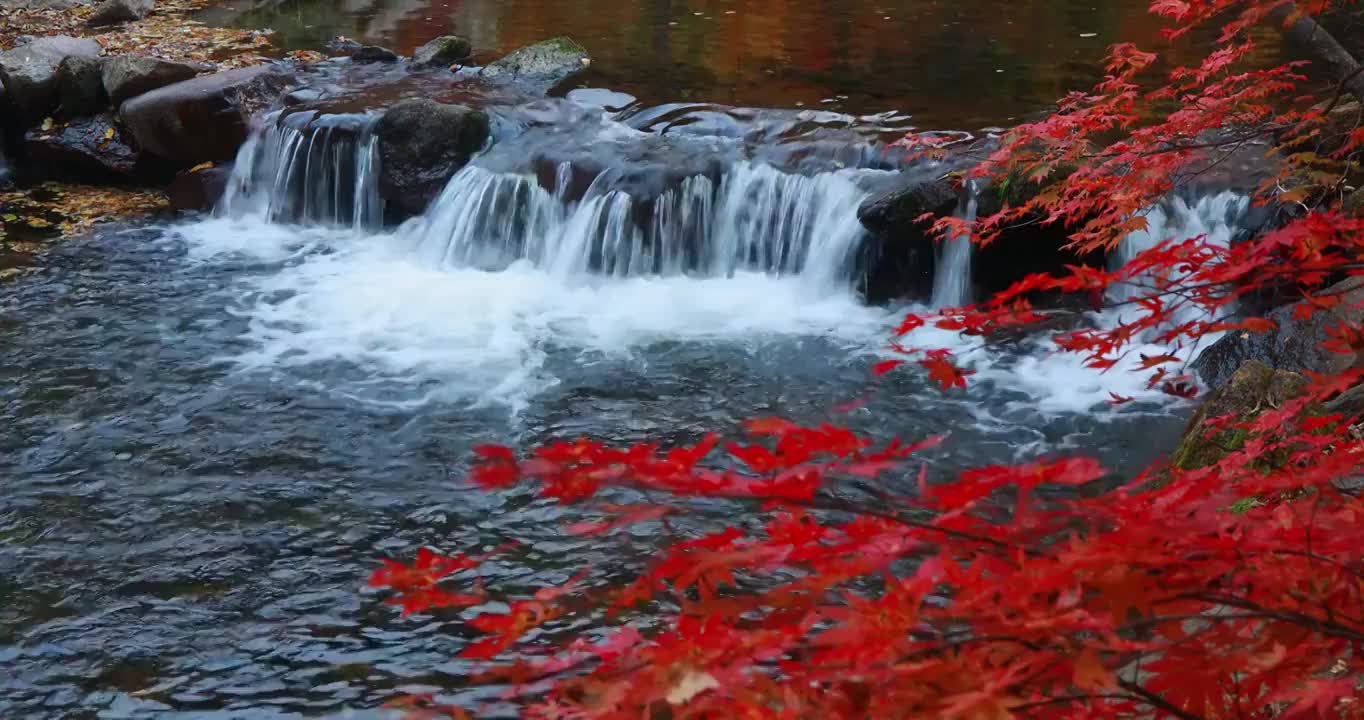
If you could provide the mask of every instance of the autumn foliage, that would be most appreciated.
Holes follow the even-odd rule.
[[[1249,418],[1221,418],[1214,427],[1239,429],[1247,441],[1210,467],[1187,471],[1160,463],[1131,481],[1116,481],[1095,461],[1080,457],[972,469],[953,478],[935,477],[916,456],[937,438],[879,443],[840,428],[755,418],[740,438],[705,437],[693,445],[615,447],[586,438],[522,452],[496,446],[480,447],[471,480],[491,492],[521,486],[600,518],[564,530],[608,538],[633,526],[660,527],[719,501],[732,505],[733,523],[667,546],[628,584],[599,583],[589,569],[565,584],[509,599],[479,581],[479,567],[491,558],[422,551],[411,564],[387,560],[370,581],[406,612],[461,612],[481,635],[461,655],[488,663],[474,682],[499,685],[524,716],[536,718],[962,718],[1364,718],[1364,504],[1351,487],[1364,453],[1356,419],[1325,413],[1321,403],[1360,382],[1359,372],[1313,377],[1305,394]],[[1115,284],[1127,286],[1123,323],[1062,331],[1055,341],[1097,368],[1113,368],[1140,343],[1169,348],[1135,363],[1154,386],[1184,397],[1199,392],[1182,365],[1199,342],[1216,333],[1271,331],[1273,323],[1243,314],[1251,299],[1272,295],[1297,299],[1303,316],[1342,302],[1325,288],[1360,271],[1364,224],[1340,211],[1364,131],[1328,138],[1328,121],[1345,81],[1314,76],[1304,63],[1265,68],[1249,63],[1258,29],[1285,22],[1280,0],[1154,0],[1151,10],[1170,19],[1173,39],[1202,24],[1220,27],[1220,45],[1198,65],[1164,70],[1164,82],[1149,86],[1157,56],[1125,44],[1112,48],[1107,79],[1089,92],[1070,95],[1047,119],[1014,129],[974,172],[984,181],[1024,177],[1040,191],[968,228],[977,242],[992,243],[1014,223],[1035,222],[1064,226],[1078,250],[1109,249],[1143,222],[1141,211],[1247,142],[1268,143],[1282,169],[1261,188],[1259,200],[1296,208],[1277,228],[1227,248],[1203,238],[1172,238],[1113,271],[1075,266],[1055,275],[1034,275],[978,306],[906,318],[892,342],[905,358],[875,365],[873,375],[924,370],[943,389],[970,388],[970,376],[942,349],[912,346],[923,325],[983,336],[1045,320],[1034,299],[1062,295],[1102,304]],[[538,629],[567,618],[605,616],[599,630],[561,646],[521,642]],[[1330,327],[1330,351],[1357,352],[1364,344],[1360,327]],[[418,712],[472,717],[480,708],[444,708],[414,698]],[[1286,18],[1324,13],[1337,4],[1316,0],[1295,5]],[[901,497],[876,490],[887,476],[914,490]],[[626,623],[641,612],[654,618],[647,631]],[[955,236],[962,221],[946,218],[938,229]],[[942,150],[911,137],[906,143],[930,154]]]

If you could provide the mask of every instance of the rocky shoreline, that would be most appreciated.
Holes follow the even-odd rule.
[[[20,184],[8,193],[0,233],[30,237],[85,230],[96,219],[125,219],[158,209],[210,210],[221,194],[232,163],[261,110],[301,105],[318,97],[301,78],[320,67],[393,67],[395,73],[427,75],[456,72],[472,53],[469,40],[454,35],[436,38],[405,59],[387,50],[339,39],[329,47],[330,56],[308,50],[268,59],[268,32],[206,28],[187,16],[208,3],[191,0],[153,4],[150,0],[0,0],[0,16],[8,20],[0,45],[0,181]],[[390,202],[408,215],[419,213],[449,178],[489,141],[488,117],[467,107],[414,98],[388,107],[381,125],[385,193]],[[519,49],[479,70],[480,81],[492,85],[514,85],[522,92],[543,92],[590,63],[586,50],[564,37]],[[109,187],[109,202],[97,207],[66,208],[50,204],[63,185]],[[41,206],[65,219],[54,221],[31,212]],[[159,192],[167,199],[163,204],[147,203],[147,195]],[[49,204],[32,199],[34,191]]]

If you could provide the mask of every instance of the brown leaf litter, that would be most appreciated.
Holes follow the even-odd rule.
[[[74,236],[89,232],[97,223],[136,220],[165,210],[168,204],[164,194],[157,190],[108,187],[50,182],[32,187],[0,192],[0,280],[19,274],[26,267],[34,264],[34,256],[42,252],[53,238]]]
[[[210,63],[222,69],[258,64],[268,59],[263,54],[273,50],[269,38],[273,30],[251,30],[211,27],[191,18],[193,14],[213,4],[213,0],[157,0],[153,13],[144,19],[110,27],[91,28],[84,25],[93,12],[93,5],[64,10],[36,7],[0,9],[0,50],[12,48],[20,36],[40,36],[61,34],[93,38],[103,46],[106,55],[134,54],[154,56],[176,61]]]

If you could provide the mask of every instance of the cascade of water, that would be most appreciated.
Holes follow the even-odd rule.
[[[1202,236],[1207,243],[1226,248],[1240,230],[1250,205],[1249,197],[1229,190],[1217,194],[1200,197],[1191,205],[1182,197],[1173,197],[1144,211],[1147,228],[1127,234],[1109,258],[1110,268],[1114,270],[1121,268],[1141,253],[1169,240],[1179,241]],[[1117,302],[1131,300],[1150,290],[1140,278],[1134,278],[1133,282],[1114,285],[1109,290],[1109,300]]]
[[[931,302],[933,308],[959,307],[971,303],[971,265],[973,249],[973,242],[969,233],[965,233],[944,242],[938,251]],[[976,221],[978,210],[978,192],[975,182],[970,182],[966,189],[965,200],[956,215],[969,223]]]
[[[427,215],[404,233],[419,254],[436,264],[495,269],[523,259],[561,276],[591,272],[614,276],[691,273],[721,278],[742,270],[803,277],[823,291],[845,290],[852,273],[852,258],[863,232],[855,213],[866,194],[847,177],[833,173],[806,176],[783,173],[765,164],[737,163],[717,183],[703,175],[691,176],[653,200],[635,198],[598,177],[577,202],[565,201],[564,190],[570,169],[559,166],[556,192],[545,191],[532,176],[496,173],[468,166],[453,178]]]
[[[372,231],[382,226],[383,206],[378,187],[378,146],[373,130],[376,115],[316,115],[309,112],[285,116],[273,115],[241,148],[230,180],[218,208],[218,214],[233,217],[256,216],[270,221],[332,225]]]

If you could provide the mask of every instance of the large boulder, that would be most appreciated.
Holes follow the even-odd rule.
[[[497,82],[515,83],[539,88],[548,89],[571,76],[584,70],[590,65],[590,56],[584,47],[567,37],[558,37],[518,49],[482,69],[482,77]]]
[[[121,56],[107,59],[104,64],[101,75],[102,86],[115,107],[120,106],[126,100],[165,86],[191,79],[201,72],[201,66],[168,61],[151,57]]]
[[[1249,422],[1262,411],[1276,409],[1302,393],[1308,385],[1307,379],[1297,373],[1274,369],[1253,359],[1238,368],[1223,387],[1211,394],[1190,420],[1180,445],[1171,456],[1171,464],[1178,469],[1193,470],[1213,465],[1230,453],[1243,448],[1251,433],[1240,427],[1214,427],[1211,421],[1226,416],[1232,416],[1239,422]]]
[[[87,25],[93,27],[107,26],[139,20],[151,13],[154,8],[154,0],[105,0],[96,6],[92,15],[87,21]]]
[[[139,153],[130,145],[117,128],[110,113],[93,117],[77,119],[48,131],[34,129],[25,134],[23,149],[29,171],[40,174],[43,178],[83,182],[104,182],[129,180],[135,176],[139,168]]]
[[[97,57],[103,48],[95,40],[61,36],[53,36],[38,39],[0,54],[0,81],[4,85],[9,104],[18,128],[27,127],[43,119],[56,108],[59,98],[57,72],[62,61],[69,56]]]
[[[57,76],[59,107],[61,114],[68,117],[89,116],[104,110],[109,103],[101,79],[102,59],[88,56],[68,56],[62,60],[58,67]]]
[[[880,302],[905,297],[924,297],[932,290],[935,251],[935,240],[930,230],[931,220],[923,221],[922,216],[941,217],[951,215],[959,204],[959,194],[948,179],[940,177],[910,177],[900,186],[870,198],[858,209],[858,218],[870,234],[863,262],[866,269],[863,292],[869,301]]]
[[[1361,365],[1364,361],[1357,353],[1336,353],[1321,346],[1330,339],[1329,330],[1343,323],[1357,326],[1364,321],[1364,278],[1351,278],[1323,291],[1323,295],[1341,296],[1340,302],[1329,310],[1318,310],[1305,319],[1297,318],[1298,305],[1285,306],[1272,311],[1267,318],[1276,324],[1275,330],[1263,333],[1237,332],[1227,334],[1200,354],[1191,366],[1208,386],[1218,388],[1226,384],[1240,367],[1249,361],[1255,361],[1276,369],[1336,374]]]
[[[256,66],[207,75],[176,83],[139,95],[122,104],[119,115],[141,148],[164,159],[176,168],[188,168],[206,161],[231,160],[247,137],[251,115],[277,99],[291,81],[291,76],[272,66]]]
[[[414,68],[424,68],[447,67],[471,57],[472,51],[472,44],[469,39],[459,36],[448,35],[436,38],[417,49],[413,54],[411,63]]]
[[[468,163],[469,159],[483,147],[489,137],[490,125],[487,114],[463,106],[443,104],[426,99],[410,99],[397,103],[388,109],[376,126],[382,168],[380,192],[390,205],[412,214],[421,213],[455,173]]]

